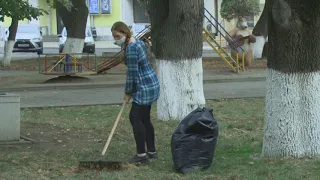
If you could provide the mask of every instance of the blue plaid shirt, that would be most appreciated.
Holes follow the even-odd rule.
[[[152,65],[151,65],[147,56],[147,51],[146,46],[142,40],[136,40],[136,42],[130,42],[126,48],[126,55],[125,64],[128,68],[126,82],[125,93],[130,94],[134,102],[141,105],[150,105],[159,98],[160,94],[160,87],[158,79],[153,69]]]

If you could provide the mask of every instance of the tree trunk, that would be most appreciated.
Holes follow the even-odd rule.
[[[256,36],[262,36],[267,37],[268,35],[268,16],[267,5],[266,5],[268,1],[269,0],[266,0],[265,3],[265,5],[262,13],[260,17],[253,30],[252,34]]]
[[[158,119],[163,120],[167,120],[172,119],[177,120],[181,120],[193,110],[199,107],[205,106],[205,101],[203,89],[202,47],[202,31],[203,33],[202,25],[204,13],[204,4],[203,0],[165,0],[161,1],[157,0],[150,1],[150,12],[152,32],[152,47],[156,58],[158,77],[161,84],[160,93],[160,97],[157,103],[157,111]]]
[[[268,35],[268,27],[267,23],[268,19],[268,15],[267,6],[266,7],[267,0],[266,0],[264,8],[262,13],[258,21],[253,30],[252,34],[256,36],[256,42],[252,44],[253,49],[253,53],[254,59],[257,59],[262,58],[262,54],[264,46],[266,42],[266,38]]]
[[[74,7],[72,7],[70,12],[63,4],[57,2],[57,12],[58,12],[67,31],[67,39],[64,46],[63,51],[63,53],[82,53],[83,48],[84,46],[85,32],[87,21],[88,13],[89,13],[87,5],[85,0],[72,0],[72,3]]]
[[[5,41],[4,50],[4,54],[3,61],[2,63],[4,67],[6,67],[10,66],[11,61],[12,57],[12,53],[15,42],[16,32],[17,34],[18,22],[18,18],[12,17],[12,21],[10,26],[9,29],[9,34],[8,39],[9,40]]]
[[[319,92],[320,88],[320,50],[320,36],[319,32],[320,24],[320,1],[284,0],[268,0],[268,24],[269,32],[268,41],[269,45],[267,87],[266,101],[265,130],[262,156],[269,157],[279,157],[291,156],[295,157],[314,156],[320,155],[320,96]]]

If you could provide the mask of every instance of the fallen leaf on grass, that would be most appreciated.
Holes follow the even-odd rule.
[[[72,166],[71,169],[65,170],[63,170],[61,171],[62,175],[74,174],[79,172],[79,170],[78,166]]]
[[[40,169],[36,172],[39,174],[48,174],[49,172],[50,171]]]

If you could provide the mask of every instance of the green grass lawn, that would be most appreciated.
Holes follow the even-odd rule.
[[[105,179],[112,180],[121,179],[151,180],[155,179],[159,180],[192,179],[196,180],[205,179],[250,179],[254,180],[271,179],[287,180],[298,179],[320,179],[320,159],[288,159],[272,160],[259,158],[262,150],[264,112],[264,99],[256,99],[241,99],[208,101],[207,106],[214,108],[214,115],[220,126],[218,142],[214,162],[211,168],[202,172],[196,172],[185,175],[174,172],[170,146],[171,136],[179,122],[175,121],[164,122],[156,120],[156,109],[154,105],[152,114],[156,132],[157,149],[160,157],[149,165],[145,166],[131,167],[121,171],[95,170],[77,171],[78,160],[85,159],[95,159],[99,156],[121,106],[92,106],[27,109],[23,109],[21,113],[21,135],[36,140],[36,144],[12,145],[0,145],[0,180],[59,179]],[[120,122],[109,148],[106,157],[107,159],[126,160],[135,154],[135,145],[132,133],[132,129],[128,119],[129,106],[128,105]]]

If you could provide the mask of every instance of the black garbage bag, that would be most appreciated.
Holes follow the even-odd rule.
[[[203,170],[209,168],[212,164],[215,152],[218,135],[218,123],[214,118],[212,109],[204,108],[198,108],[186,116],[180,123],[176,130],[173,134],[171,140],[171,149],[174,166],[177,171],[181,173],[186,173],[194,171],[198,169]]]

